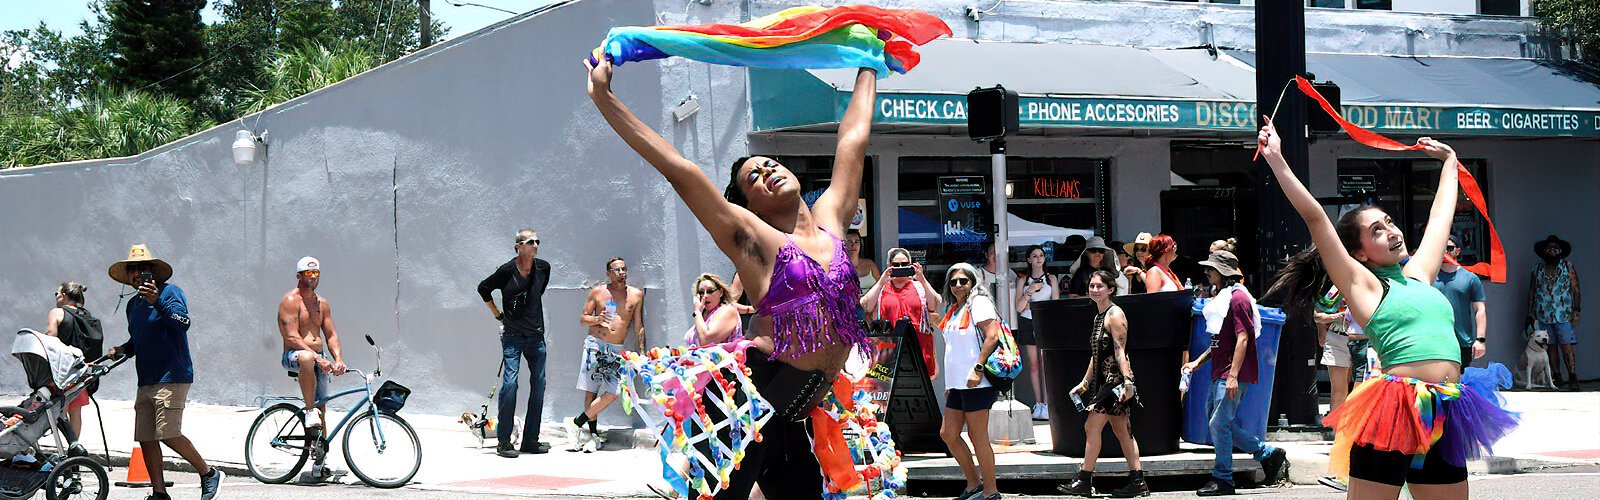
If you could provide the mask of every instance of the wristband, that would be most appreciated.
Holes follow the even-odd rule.
[[[973,371],[982,372],[986,369],[985,368],[984,365],[980,363],[981,364],[977,364],[973,367]]]
[[[1476,337],[1478,338],[1474,338],[1475,342],[1481,342],[1486,344],[1486,338],[1484,337]]]

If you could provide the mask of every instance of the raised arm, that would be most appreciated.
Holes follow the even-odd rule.
[[[599,66],[592,66],[585,60],[585,67],[589,69],[588,94],[605,121],[627,145],[666,178],[682,200],[711,235],[721,250],[730,256],[741,255],[734,240],[741,228],[751,226],[758,221],[752,213],[726,201],[712,182],[698,166],[684,158],[672,145],[635,116],[610,90],[613,68],[609,61],[602,61]]]
[[[1455,152],[1450,146],[1425,136],[1419,142],[1429,155],[1443,162],[1435,195],[1424,234],[1415,251],[1403,269],[1404,275],[1426,283],[1432,283],[1438,274],[1453,221],[1459,194],[1459,162]]]
[[[836,233],[847,227],[857,208],[865,161],[865,155],[870,135],[876,99],[876,71],[862,67],[858,72],[851,100],[839,127],[837,147],[829,186],[813,206],[813,213],[819,224]]]
[[[858,301],[869,317],[878,317],[879,313],[878,307],[881,297],[882,289],[890,279],[879,279],[870,289],[866,290]]]
[[[1346,252],[1330,220],[1318,202],[1294,174],[1282,155],[1281,141],[1268,117],[1262,116],[1266,124],[1258,134],[1258,144],[1281,188],[1286,196],[1306,223],[1315,245],[1319,250],[1319,257],[1330,277],[1344,296],[1351,311],[1361,324],[1365,324],[1381,300],[1382,286],[1375,275]]]

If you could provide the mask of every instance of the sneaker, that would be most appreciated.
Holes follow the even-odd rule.
[[[1348,485],[1343,481],[1333,476],[1323,476],[1318,479],[1318,483],[1336,490],[1342,492],[1348,491]]]
[[[582,445],[581,450],[584,453],[592,453],[599,450],[601,446],[601,442],[598,436],[594,433],[586,432],[587,438]]]
[[[1048,415],[1046,407],[1043,403],[1036,403],[1032,409],[1031,418],[1034,420],[1048,420]]]
[[[979,500],[1001,500],[1003,499],[1002,495],[998,492],[984,496],[986,495],[981,495],[972,498]]]
[[[585,428],[573,424],[570,420],[563,423],[569,440],[567,451],[574,452],[580,451],[587,442],[591,440],[590,434]]]
[[[521,454],[508,442],[502,442],[497,445],[496,454],[499,456],[506,458],[517,458]]]
[[[953,500],[970,500],[981,496],[982,492],[982,486],[981,484],[964,491]]]
[[[1287,470],[1286,451],[1280,448],[1273,448],[1261,461],[1262,466],[1266,476],[1265,480],[1266,484],[1276,484],[1284,479],[1287,475]]]
[[[1197,496],[1205,497],[1210,496],[1236,495],[1235,487],[1230,483],[1214,478],[1196,492]]]
[[[321,411],[317,408],[312,408],[305,411],[307,434],[311,437],[321,437],[322,425]]]
[[[521,453],[536,454],[545,454],[549,452],[551,448],[549,444],[542,442],[535,442],[532,448],[525,446],[520,449]]]
[[[216,498],[222,481],[226,474],[220,469],[213,467],[210,474],[206,476],[201,476],[200,486],[201,494],[201,500],[212,500]]]
[[[152,492],[145,497],[145,500],[171,500],[171,497],[167,493],[163,491],[164,492]]]

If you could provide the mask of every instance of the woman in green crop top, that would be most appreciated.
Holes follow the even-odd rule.
[[[1268,118],[1257,141],[1283,191],[1307,224],[1327,275],[1342,294],[1352,316],[1364,329],[1377,353],[1385,374],[1357,387],[1347,402],[1323,421],[1337,432],[1331,467],[1339,476],[1348,465],[1349,498],[1395,498],[1407,483],[1415,498],[1468,498],[1465,461],[1482,456],[1482,451],[1515,426],[1515,417],[1498,406],[1491,381],[1486,387],[1478,377],[1463,384],[1459,350],[1454,336],[1452,311],[1446,298],[1430,285],[1439,271],[1457,200],[1459,162],[1451,147],[1426,137],[1419,141],[1426,154],[1444,162],[1425,230],[1413,258],[1409,258],[1404,234],[1387,213],[1377,207],[1363,206],[1344,214],[1335,225],[1309,191],[1299,182],[1282,155],[1280,139]]]

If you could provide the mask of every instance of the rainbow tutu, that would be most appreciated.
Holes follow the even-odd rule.
[[[1415,456],[1411,467],[1421,467],[1424,456],[1437,446],[1449,465],[1464,467],[1467,461],[1479,459],[1489,454],[1493,444],[1517,427],[1518,415],[1504,408],[1504,399],[1499,396],[1496,389],[1497,377],[1489,370],[1469,368],[1460,383],[1431,383],[1412,378],[1387,375],[1370,379],[1357,387],[1344,404],[1324,418],[1323,423],[1337,432],[1330,467],[1334,474],[1343,477],[1348,475],[1350,449],[1357,445],[1370,446],[1380,451],[1395,451]]]

